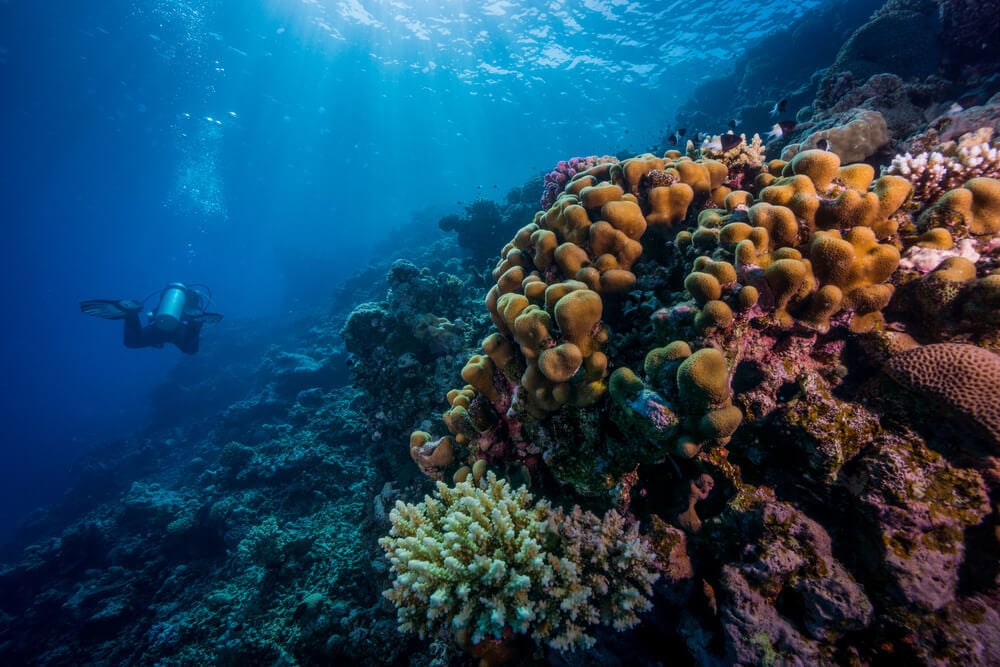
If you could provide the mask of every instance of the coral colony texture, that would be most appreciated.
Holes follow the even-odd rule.
[[[293,349],[267,351],[246,397],[199,424],[151,433],[113,464],[109,453],[67,501],[73,526],[46,541],[48,524],[38,523],[19,563],[0,570],[0,661],[16,665],[43,651],[45,664],[658,665],[998,665],[1000,653],[1000,66],[955,36],[997,16],[997,3],[893,1],[850,37],[833,66],[814,76],[791,129],[763,138],[738,129],[708,136],[690,130],[682,145],[638,154],[569,158],[499,203],[480,200],[439,224],[456,235],[405,257],[391,256],[341,289],[337,303],[365,303],[315,322]],[[868,47],[928,29],[924,8],[941,6],[941,46],[901,63]],[[732,97],[744,117],[774,105]],[[222,380],[186,381],[210,395]]]
[[[621,630],[635,625],[659,573],[664,604],[677,606],[678,631],[696,661],[816,664],[865,659],[860,646],[908,660],[997,655],[996,530],[989,527],[1000,452],[1000,181],[988,176],[999,164],[990,131],[984,129],[928,154],[897,156],[881,176],[870,163],[844,164],[832,150],[800,149],[790,160],[766,159],[757,137],[722,150],[710,139],[704,147],[597,163],[569,177],[555,198],[503,246],[484,304],[494,328],[460,371],[463,383],[448,392],[443,434],[415,430],[408,445],[413,462],[439,485],[437,493],[418,505],[396,502],[389,536],[380,541],[392,562],[393,585],[386,595],[399,608],[400,630],[449,634],[472,649],[523,635],[562,651],[589,646],[599,624]],[[577,521],[551,520],[551,508],[507,487],[492,471],[514,472],[534,485],[608,509],[603,520],[590,514],[596,556],[567,540]],[[836,144],[862,151],[865,142],[885,142],[866,125],[837,128]],[[643,537],[634,532],[637,514],[649,529]],[[941,645],[916,639],[933,629]]]

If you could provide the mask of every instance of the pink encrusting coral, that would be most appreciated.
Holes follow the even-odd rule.
[[[556,166],[543,177],[543,192],[540,202],[541,207],[545,209],[549,207],[568,182],[574,178],[578,173],[602,164],[612,164],[618,161],[617,157],[607,155],[603,156],[592,155],[585,157],[575,157],[558,162]]]

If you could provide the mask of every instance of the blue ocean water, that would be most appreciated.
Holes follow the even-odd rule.
[[[420,210],[452,211],[479,195],[498,196],[570,156],[644,150],[656,140],[695,84],[719,73],[754,40],[802,16],[818,3],[588,0],[581,2],[314,0],[108,0],[97,3],[48,3],[0,1],[0,129],[3,304],[0,499],[0,533],[6,534],[29,510],[61,494],[74,457],[95,442],[125,436],[148,420],[153,392],[177,365],[202,363],[173,349],[129,350],[122,347],[120,324],[82,316],[76,304],[86,298],[141,298],[175,279],[210,285],[226,326],[267,331],[311,308],[323,308],[337,282],[369,262],[373,245]],[[202,346],[213,346],[212,331],[206,331]]]

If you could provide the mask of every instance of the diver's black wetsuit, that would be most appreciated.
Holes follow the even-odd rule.
[[[161,347],[167,343],[174,343],[183,353],[192,355],[198,353],[200,333],[204,322],[186,320],[181,322],[174,331],[165,331],[153,324],[142,326],[138,311],[131,311],[126,314],[124,329],[124,345],[128,348]]]

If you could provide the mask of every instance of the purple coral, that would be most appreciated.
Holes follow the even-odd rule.
[[[585,157],[575,157],[558,162],[554,169],[544,176],[543,192],[540,202],[542,209],[548,209],[553,203],[566,184],[578,173],[600,164],[617,163],[618,159],[612,156],[600,156],[592,155]]]

